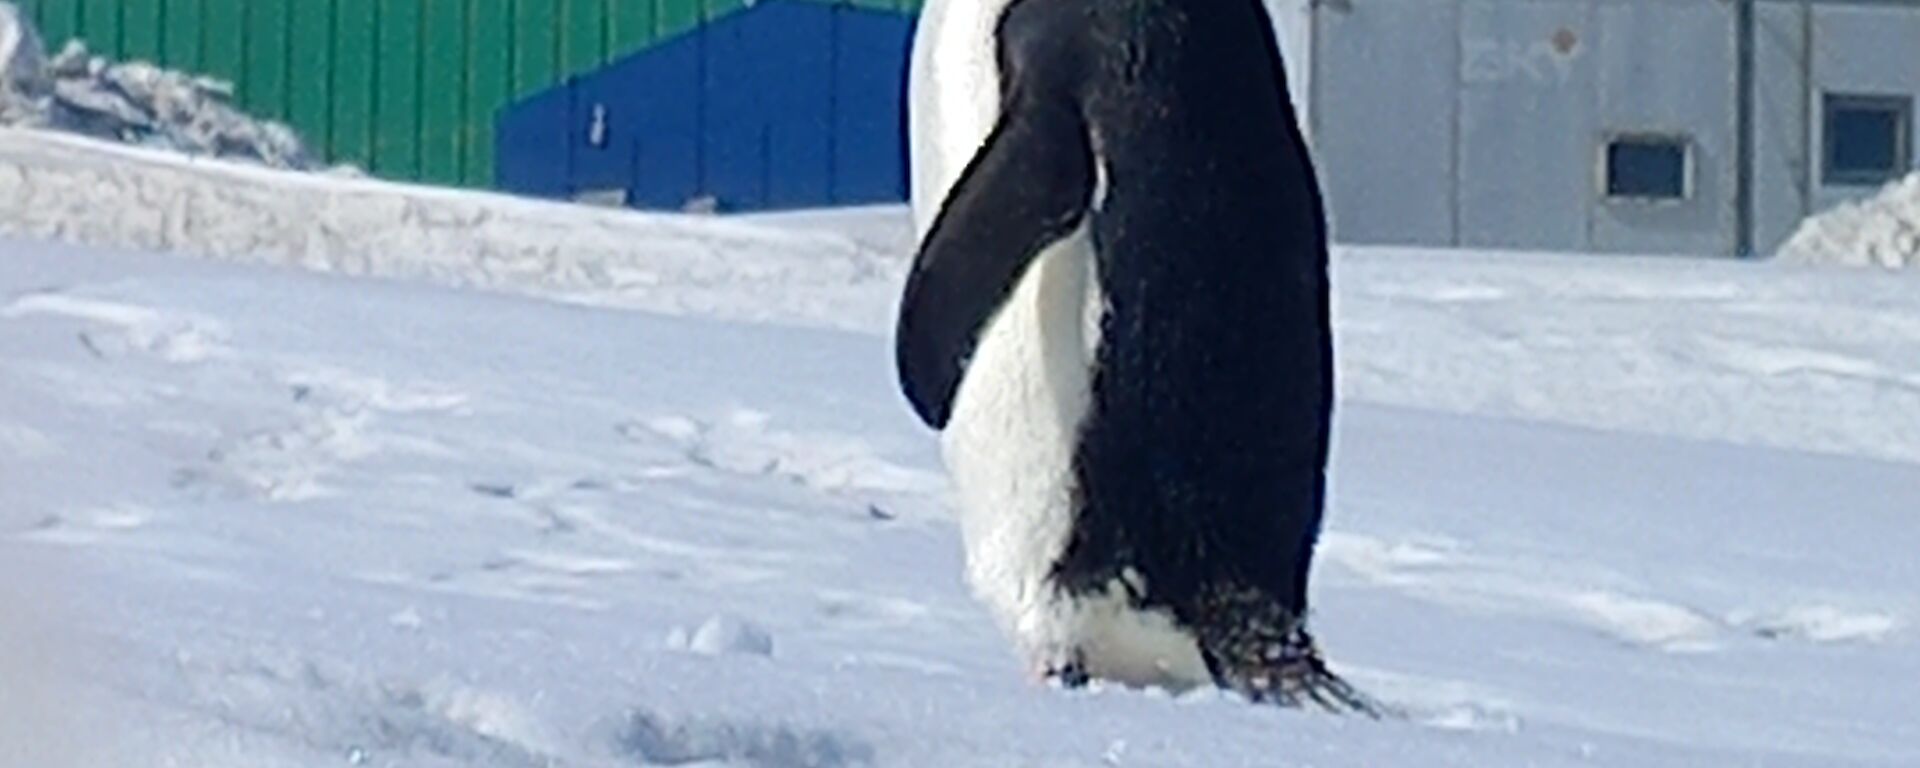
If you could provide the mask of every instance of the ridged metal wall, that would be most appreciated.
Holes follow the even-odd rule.
[[[354,164],[382,177],[485,187],[495,179],[494,115],[511,101],[745,6],[745,0],[23,0],[52,49],[80,37],[95,51],[123,59],[145,60],[234,81],[237,101],[252,113],[289,122],[328,162]],[[911,12],[919,0],[857,0],[846,4]]]

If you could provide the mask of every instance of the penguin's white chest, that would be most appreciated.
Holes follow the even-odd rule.
[[[1021,279],[1009,300],[987,326],[956,395],[952,417],[943,436],[943,452],[957,492],[958,516],[965,545],[968,583],[1037,668],[1077,660],[1095,677],[1130,684],[1184,688],[1211,680],[1191,635],[1179,630],[1164,614],[1134,610],[1126,601],[1127,586],[1116,583],[1103,593],[1070,596],[1050,579],[1077,522],[1075,455],[1081,427],[1091,415],[1092,377],[1103,305],[1095,277],[1096,254],[1085,227],[1046,249]],[[1149,591],[1152,585],[1137,580],[1132,589]]]

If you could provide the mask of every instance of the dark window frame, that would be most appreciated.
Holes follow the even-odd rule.
[[[1913,171],[1914,96],[1907,94],[1844,92],[1823,92],[1821,112],[1821,178],[1823,185],[1846,187],[1877,187],[1898,179]],[[1893,113],[1895,133],[1891,165],[1883,169],[1866,170],[1835,168],[1838,148],[1834,126],[1836,116],[1841,110]]]
[[[1680,205],[1692,201],[1696,194],[1697,144],[1689,133],[1675,131],[1641,131],[1612,131],[1602,136],[1597,157],[1600,196],[1607,202],[1618,204],[1657,205]],[[1619,191],[1615,182],[1615,148],[1623,144],[1654,145],[1678,150],[1681,164],[1678,189],[1675,194],[1663,194],[1634,191]]]

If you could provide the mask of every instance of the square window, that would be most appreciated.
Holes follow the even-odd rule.
[[[1846,94],[1827,94],[1824,99],[1824,120],[1823,178],[1826,184],[1873,186],[1883,184],[1904,175],[1910,168],[1910,153],[1913,101],[1911,97]]]
[[[1691,144],[1685,137],[1653,135],[1622,135],[1611,138],[1606,145],[1603,171],[1606,196],[1611,199],[1665,201],[1685,200],[1689,195],[1690,157]]]

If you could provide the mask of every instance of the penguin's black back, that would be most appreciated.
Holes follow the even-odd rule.
[[[1011,88],[1066,88],[1079,106],[1102,178],[1088,214],[1106,306],[1088,415],[1075,456],[1079,494],[1074,531],[1054,576],[1071,591],[1099,590],[1130,569],[1147,582],[1139,600],[1191,623],[1205,623],[1207,606],[1256,594],[1298,615],[1305,611],[1307,571],[1322,512],[1333,390],[1325,225],[1318,183],[1288,95],[1280,54],[1260,0],[1020,0],[1003,19],[1000,42]]]

